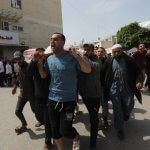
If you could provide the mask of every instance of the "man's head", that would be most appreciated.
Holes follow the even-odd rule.
[[[98,47],[96,45],[94,48],[94,54],[97,55],[97,53]]]
[[[11,61],[9,60],[6,61],[8,62],[6,63],[11,64]]]
[[[94,49],[93,45],[91,44],[84,44],[83,47],[84,52],[83,52],[85,56],[89,57],[89,56],[93,55]]]
[[[112,53],[113,57],[117,58],[121,55],[123,51],[122,50],[122,46],[120,44],[116,44],[112,46]]]
[[[145,49],[145,44],[141,43],[138,45],[138,50],[142,53],[144,53]]]
[[[14,61],[20,65],[24,62],[24,58],[23,54],[19,51],[15,51],[15,54],[14,52],[13,57]]]
[[[106,52],[104,48],[103,47],[99,47],[96,54],[97,54],[98,57],[105,57]]]
[[[50,43],[52,51],[56,54],[57,54],[63,51],[64,49],[65,41],[66,39],[64,35],[60,33],[57,33],[57,32],[53,34],[50,40]]]

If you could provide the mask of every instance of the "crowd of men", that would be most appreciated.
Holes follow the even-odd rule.
[[[137,52],[132,57],[127,55],[120,44],[115,44],[112,48],[112,56],[108,55],[103,47],[96,48],[91,44],[83,44],[83,54],[79,53],[76,49],[70,48],[67,52],[64,48],[66,38],[62,33],[54,33],[50,39],[51,53],[44,55],[44,48],[37,48],[30,63],[25,62],[23,54],[19,51],[15,52],[13,57],[15,61],[19,66],[17,77],[14,83],[12,94],[15,94],[18,86],[20,87],[20,95],[19,95],[15,113],[21,122],[21,125],[15,128],[16,133],[19,134],[27,130],[27,123],[22,111],[28,100],[32,110],[38,122],[34,126],[39,127],[44,124],[45,126],[45,143],[43,149],[46,150],[51,149],[52,145],[51,140],[52,138],[58,150],[63,150],[65,149],[63,141],[63,136],[73,140],[72,150],[80,150],[80,133],[72,126],[74,118],[74,112],[77,102],[79,93],[88,111],[91,128],[90,129],[90,135],[89,150],[96,150],[96,144],[99,127],[99,108],[102,107],[102,116],[104,129],[109,129],[108,118],[108,101],[111,100],[113,106],[114,126],[116,130],[117,136],[120,140],[124,140],[124,122],[129,120],[131,112],[134,107],[134,96],[136,96],[139,102],[142,103],[142,98],[140,89],[142,89],[145,78],[145,72],[147,76],[145,85],[150,90],[150,50],[145,50],[145,47],[143,43],[139,44]],[[1,67],[2,62],[0,62]]]
[[[3,60],[0,59],[0,87],[9,87],[13,85],[13,82],[16,78],[16,74],[18,73],[18,68],[19,68],[17,64],[18,63],[16,63],[13,61],[9,60],[6,58]]]

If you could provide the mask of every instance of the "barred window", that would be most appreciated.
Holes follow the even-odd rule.
[[[9,30],[9,23],[4,21],[2,23],[2,30],[10,31]]]
[[[22,8],[21,1],[22,0],[11,0],[11,7],[15,8],[20,9]]]

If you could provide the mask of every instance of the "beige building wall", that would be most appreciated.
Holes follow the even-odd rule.
[[[43,47],[45,48],[49,46],[50,36],[55,32],[63,32],[62,17],[62,15],[61,0],[21,0],[22,5],[22,9],[12,8],[11,5],[11,0],[0,0],[0,22],[4,20],[9,22],[10,26],[10,30],[8,32],[15,32],[19,33],[19,45],[14,45],[15,47],[18,46],[29,46],[30,48]],[[14,25],[23,27],[23,31],[15,31],[11,29],[12,25],[13,27]],[[17,15],[18,19],[14,20],[13,15]],[[7,17],[3,18],[3,13],[7,14],[5,16]],[[11,49],[11,48],[9,44],[7,49]],[[4,54],[10,53],[5,51]],[[1,47],[4,44],[0,44]],[[7,46],[7,44],[3,46]],[[13,47],[12,45],[12,49],[14,49]]]
[[[22,33],[21,38],[27,37],[25,36],[28,35],[28,41],[30,46],[33,47],[47,47],[49,44],[50,35],[54,32],[63,32],[62,25],[62,19],[61,4],[61,0],[31,0],[24,0],[22,1],[23,19],[21,19],[20,23],[23,24],[24,28],[24,36]]]

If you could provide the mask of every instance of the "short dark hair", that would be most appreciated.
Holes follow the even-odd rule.
[[[90,47],[93,52],[94,50],[94,45],[92,44],[90,44]]]
[[[43,48],[36,48],[36,51],[45,51],[45,49]]]
[[[56,32],[52,34],[58,34],[62,37],[61,38],[64,42],[65,44],[66,38],[62,33]]]
[[[82,48],[89,47],[91,46],[87,43],[86,43],[82,46],[84,47]]]
[[[141,42],[138,44],[138,46],[142,44],[145,45],[145,43]]]
[[[105,51],[106,51],[104,47],[98,47],[101,49]]]

